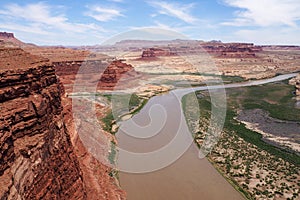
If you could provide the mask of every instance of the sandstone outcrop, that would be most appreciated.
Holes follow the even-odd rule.
[[[115,60],[117,61],[114,61],[106,68],[101,76],[100,80],[99,85],[101,89],[114,89],[114,87],[120,82],[118,81],[123,81],[120,79],[128,80],[128,79],[137,77],[139,75],[130,64],[123,63],[123,62],[119,60]]]
[[[295,86],[296,90],[295,92],[296,98],[299,102],[300,100],[300,74],[297,75],[297,76],[289,81],[290,84]]]
[[[13,33],[1,32],[0,31],[0,36],[1,40],[3,38],[14,38],[14,34]]]
[[[150,59],[155,58],[161,56],[168,56],[177,55],[169,50],[171,49],[152,48],[150,48],[148,49],[143,51],[142,54],[142,59],[148,59],[146,58]]]
[[[64,85],[68,93],[72,92],[74,82],[77,77],[77,83],[82,82],[86,87],[91,86],[97,86],[96,90],[97,89],[108,90],[112,90],[117,84],[118,86],[119,81],[123,81],[135,78],[141,75],[136,72],[132,66],[123,62],[119,60],[112,61],[112,59],[102,59],[102,60],[70,61],[54,62],[56,72],[60,79]]]
[[[190,43],[178,45],[173,44],[168,47],[152,48],[147,49],[142,52],[141,59],[147,60],[153,60],[158,57],[163,56],[171,56],[191,54],[196,54],[202,51],[205,51],[211,55],[220,58],[255,58],[257,52],[262,52],[262,47],[253,45],[252,43],[228,43],[214,42],[200,43],[190,42]]]
[[[255,58],[257,52],[261,52],[262,48],[251,43],[205,43],[200,46],[210,54],[214,55],[221,58]]]
[[[61,96],[64,92],[61,84],[57,78],[53,67],[47,64],[37,65],[19,65],[11,60],[10,65],[15,67],[8,71],[6,64],[3,69],[3,59],[0,67],[1,78],[0,79],[0,135],[0,199],[85,199],[87,195],[83,182],[82,173],[63,119],[63,108],[61,102]],[[15,58],[29,60],[29,55],[21,50],[11,49],[7,49],[5,54],[12,54],[19,53]],[[1,55],[2,59],[6,55]]]
[[[2,41],[6,43],[11,43],[17,45],[23,45],[24,43],[19,40],[15,38],[13,33],[1,32],[0,33],[0,41]]]
[[[64,120],[74,148],[74,151],[78,159],[80,168],[82,172],[83,181],[86,191],[87,199],[101,199],[118,200],[125,199],[125,193],[119,187],[115,178],[110,175],[110,173],[113,169],[105,165],[96,159],[86,148],[83,144],[76,130],[73,117],[72,106],[72,99],[65,96],[61,98],[64,112]],[[107,67],[111,60],[102,54],[87,54],[87,51],[74,50],[61,47],[45,48],[26,48],[29,52],[39,56],[47,57],[52,62],[55,67],[55,71],[64,86],[64,90],[69,94],[73,91],[73,86],[76,78],[82,81],[85,86],[99,82],[101,75]],[[114,140],[111,134],[101,135],[102,140],[97,141],[101,143],[109,142],[105,150],[98,155],[104,159],[105,159],[110,149],[110,141]],[[81,82],[78,81],[79,85]]]

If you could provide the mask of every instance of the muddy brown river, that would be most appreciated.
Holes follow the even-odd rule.
[[[206,158],[200,159],[198,155],[199,151],[197,146],[192,143],[176,161],[169,165],[165,164],[170,158],[178,156],[175,150],[163,152],[161,157],[154,154],[148,157],[147,153],[159,150],[164,151],[164,147],[169,144],[178,136],[181,141],[189,141],[187,126],[181,124],[182,118],[181,104],[176,93],[181,97],[186,94],[196,90],[206,90],[207,86],[194,88],[176,90],[167,94],[151,98],[142,110],[131,119],[137,126],[132,126],[125,121],[121,126],[117,134],[118,145],[120,149],[124,149],[129,152],[138,154],[142,154],[140,160],[136,160],[121,151],[118,156],[118,167],[121,168],[119,174],[120,186],[126,191],[128,200],[192,200],[196,199],[211,200],[227,200],[244,199],[219,173],[208,161]],[[293,74],[275,77],[271,79],[234,84],[228,84],[224,88],[239,87],[262,84],[286,79],[295,76]],[[135,173],[144,167],[146,173]],[[224,86],[212,86],[212,89],[217,89]],[[178,142],[178,149],[185,150]],[[185,132],[182,136],[179,133]]]

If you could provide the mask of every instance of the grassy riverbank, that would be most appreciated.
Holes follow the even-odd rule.
[[[104,125],[103,129],[113,134],[115,134],[117,130],[112,130],[113,125],[115,125],[117,121],[122,120],[120,119],[126,115],[133,115],[138,113],[148,101],[148,99],[142,98],[135,94],[130,94],[130,96],[127,94],[119,94],[114,96],[110,95],[104,95],[111,105],[113,101],[114,115],[112,110],[110,109],[106,114],[101,120],[102,121]]]

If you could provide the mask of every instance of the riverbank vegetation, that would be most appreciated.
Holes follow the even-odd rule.
[[[109,103],[109,105],[113,104],[111,109],[109,109],[105,116],[100,120],[103,122],[103,129],[108,132],[115,134],[117,130],[113,130],[113,125],[115,125],[117,121],[121,119],[124,115],[131,115],[135,114],[141,110],[143,106],[147,103],[147,99],[142,98],[135,94],[115,94],[113,95],[109,94],[105,94],[104,97],[106,97]]]
[[[298,199],[300,190],[300,159],[299,155],[287,150],[273,146],[267,143],[262,140],[262,135],[254,131],[248,129],[241,123],[235,119],[238,111],[246,109],[261,109],[267,111],[271,117],[283,120],[300,121],[299,109],[295,109],[295,101],[292,94],[294,89],[293,86],[288,85],[286,81],[271,83],[260,86],[255,86],[240,88],[227,89],[227,112],[223,131],[218,143],[207,157],[225,178],[226,177],[233,186],[247,199]],[[211,103],[208,92],[196,92],[200,109],[200,119],[197,127],[190,128],[190,130],[194,130],[193,134],[196,142],[201,146],[209,124],[210,117]],[[188,94],[183,99],[183,108],[186,116],[190,112],[192,112],[186,104],[187,96],[195,94]],[[188,126],[192,126],[196,123],[188,122]]]

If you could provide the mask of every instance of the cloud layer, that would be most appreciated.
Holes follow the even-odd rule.
[[[166,0],[160,1],[138,0],[134,1],[124,0],[104,0],[95,4],[95,0],[88,0],[81,3],[55,0],[46,2],[26,3],[22,0],[15,0],[14,3],[2,3],[0,10],[0,31],[4,31],[13,32],[22,40],[33,43],[51,45],[79,45],[98,44],[115,34],[137,28],[163,28],[180,32],[194,39],[204,40],[241,41],[252,42],[262,44],[300,44],[299,29],[300,31],[300,0],[214,0],[197,2],[187,1],[176,1]]]
[[[232,21],[223,23],[224,25],[247,26],[255,25],[260,26],[279,26],[277,25],[297,26],[297,21],[300,20],[300,0],[223,0],[228,5],[234,7],[239,8],[239,10],[235,12],[236,18]]]
[[[152,2],[149,2],[149,4],[157,9],[158,14],[165,15],[169,16],[174,17],[183,21],[187,23],[193,23],[197,21],[197,18],[191,15],[190,12],[191,8],[195,7],[194,6],[194,4],[184,4],[174,3],[162,1],[156,1]],[[154,16],[156,15],[155,13]]]
[[[88,6],[89,10],[89,11],[85,13],[86,15],[91,17],[98,21],[105,22],[113,20],[118,17],[124,16],[121,12],[121,10],[120,9],[112,8],[106,8],[102,6],[98,6],[93,5],[95,6]]]

